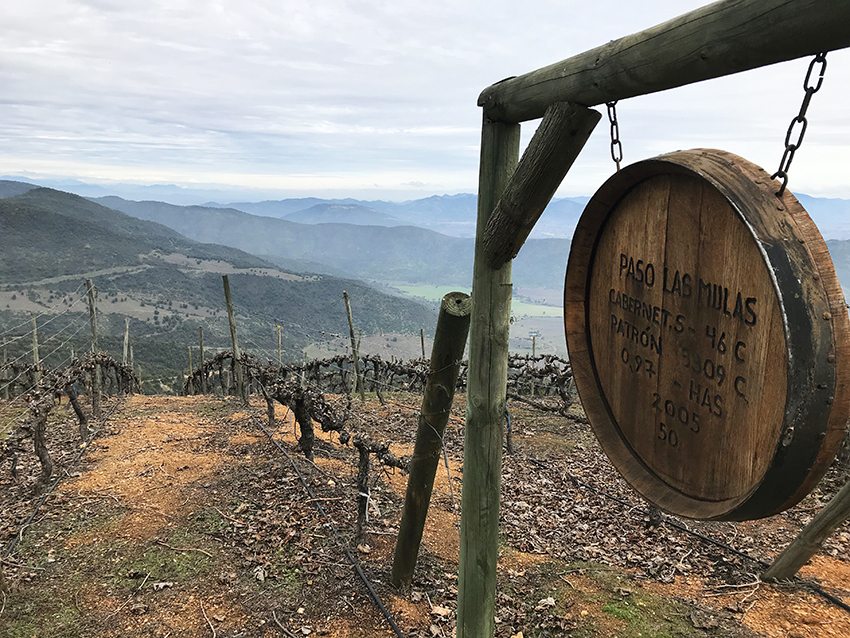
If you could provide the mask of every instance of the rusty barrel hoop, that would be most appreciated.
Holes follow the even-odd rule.
[[[762,169],[728,152],[706,149],[674,152],[631,165],[612,176],[589,201],[580,219],[571,245],[564,291],[564,319],[569,354],[580,398],[601,446],[625,479],[641,494],[670,513],[697,519],[748,520],[773,515],[799,502],[820,480],[837,452],[850,412],[848,376],[850,326],[843,295],[825,244],[812,220],[790,191],[777,197],[778,184]]]

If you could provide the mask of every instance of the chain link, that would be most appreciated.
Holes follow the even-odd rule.
[[[788,172],[795,153],[802,143],[808,124],[806,113],[812,97],[822,86],[826,69],[826,51],[816,55],[810,64],[804,80],[803,87],[806,92],[798,115],[793,118],[786,134],[784,143],[785,147],[778,170],[772,175],[770,179],[782,179],[782,184],[777,194],[779,198],[783,195],[788,182]],[[817,79],[816,84],[812,85],[812,77],[817,68]]]
[[[616,107],[617,101],[613,101],[606,103],[608,117],[610,125],[611,147],[611,156],[616,165],[617,172],[619,171],[621,162],[623,158],[623,149],[619,137],[619,128],[616,111]]]

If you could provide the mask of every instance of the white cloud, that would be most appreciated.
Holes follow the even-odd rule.
[[[0,6],[0,173],[13,174],[26,170],[48,175],[137,181],[142,174],[159,181],[194,183],[228,179],[228,184],[279,183],[291,188],[373,189],[376,183],[389,189],[416,182],[443,191],[475,191],[481,114],[475,102],[482,88],[504,77],[524,73],[653,25],[701,5],[697,0],[638,3],[616,0],[581,3],[545,0],[517,5],[514,1],[405,3],[396,1],[320,0],[313,1],[231,0],[203,3],[192,0],[166,0],[130,3],[119,0],[5,0]],[[627,162],[673,149],[697,146],[723,146],[769,168],[778,162],[785,130],[800,105],[806,61],[799,61],[624,102],[618,107]],[[791,172],[793,189],[850,197],[850,188],[839,165],[850,145],[850,121],[842,100],[850,73],[850,58],[845,51],[830,53],[825,87],[813,99],[808,135]],[[611,169],[604,119],[563,186],[563,192],[590,194]],[[526,140],[534,130],[532,124],[523,127]]]

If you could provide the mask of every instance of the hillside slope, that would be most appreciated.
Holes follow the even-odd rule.
[[[91,276],[99,290],[98,311],[102,343],[119,355],[125,317],[130,318],[136,359],[150,371],[171,372],[185,360],[187,344],[197,344],[198,326],[203,326],[207,348],[228,348],[230,342],[220,274],[229,274],[242,347],[271,357],[277,354],[277,325],[282,326],[282,348],[287,359],[299,358],[303,346],[348,331],[341,291],[348,290],[357,327],[365,332],[417,333],[421,327],[431,331],[436,318],[433,310],[414,301],[386,295],[359,281],[323,275],[303,275],[283,270],[260,258],[235,248],[196,242],[160,224],[142,220],[61,191],[39,188],[0,201],[0,330],[13,337],[16,330],[28,330],[30,310],[39,316],[39,337],[48,339],[59,330],[74,335],[58,353],[46,349],[48,360],[68,355],[66,349],[84,350],[88,348],[87,316],[82,281]],[[27,351],[26,339],[15,338],[9,355]]]

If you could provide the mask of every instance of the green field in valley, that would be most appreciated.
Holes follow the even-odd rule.
[[[395,284],[393,287],[409,296],[421,298],[437,303],[446,293],[458,291],[469,294],[471,290],[458,287],[445,286],[426,284]],[[524,317],[563,317],[563,309],[559,306],[555,306],[531,303],[526,301],[521,297],[514,296],[511,306],[511,314],[519,318]]]

